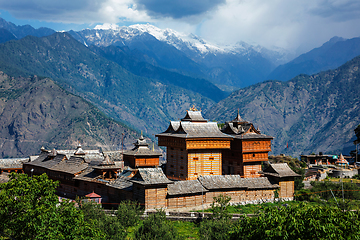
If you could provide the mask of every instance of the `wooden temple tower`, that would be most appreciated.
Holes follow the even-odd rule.
[[[260,177],[261,165],[261,161],[268,161],[268,152],[271,151],[271,140],[274,138],[260,133],[259,129],[255,129],[252,123],[243,120],[238,113],[235,119],[226,123],[221,131],[233,137],[233,141],[231,143],[231,149],[223,151],[223,166],[224,174],[235,174],[240,175],[245,178],[249,178]]]
[[[158,146],[167,146],[167,158],[166,175],[169,179],[180,180],[196,180],[199,176],[214,175],[222,175],[222,151],[225,149],[230,149],[230,144],[232,137],[221,132],[218,127],[216,122],[209,122],[202,117],[201,112],[192,107],[181,121],[171,121],[169,127],[165,132],[156,135],[158,138]]]
[[[162,154],[153,150],[150,150],[141,132],[141,135],[139,139],[134,143],[135,147],[131,150],[127,151],[123,153],[123,159],[126,165],[129,166],[134,169],[136,168],[151,167],[158,167],[159,165],[159,158]]]

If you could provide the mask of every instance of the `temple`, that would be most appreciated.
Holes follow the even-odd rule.
[[[226,123],[220,132],[217,122],[210,122],[202,117],[201,111],[193,110],[189,110],[181,121],[171,121],[169,126],[165,132],[156,135],[159,146],[167,146],[167,159],[166,174],[169,179],[184,180],[192,180],[196,179],[200,176],[215,175],[239,175],[245,178],[253,178],[260,177],[261,165],[261,161],[268,161],[268,152],[271,151],[271,143],[272,137],[260,133],[260,130],[255,128],[252,123],[243,120],[238,113],[235,119]]]
[[[230,204],[241,204],[271,202],[278,196],[285,200],[292,200],[294,192],[294,177],[298,176],[285,164],[272,164],[266,169],[261,172],[261,163],[268,160],[268,153],[271,149],[271,143],[272,137],[262,134],[253,124],[242,119],[238,113],[235,119],[226,123],[221,130],[216,122],[210,122],[202,117],[201,111],[192,108],[186,112],[185,117],[179,121],[171,121],[166,131],[156,135],[159,146],[165,146],[167,162],[165,166],[160,164],[159,158],[163,153],[150,149],[142,134],[136,141],[132,149],[125,151],[114,151],[102,152],[98,150],[83,150],[80,144],[73,150],[47,150],[42,148],[39,156],[33,157],[23,164],[23,171],[29,175],[38,175],[45,173],[52,179],[61,182],[56,193],[61,197],[74,199],[78,196],[104,204],[116,206],[120,201],[129,200],[137,201],[147,210],[157,209],[180,210],[194,210],[210,206],[214,198],[220,195],[226,195],[232,198]]]
[[[238,111],[235,119],[226,123],[221,131],[226,134],[232,136],[231,148],[223,151],[223,161],[222,166],[224,174],[237,174],[245,178],[260,177],[261,166],[261,162],[268,161],[268,152],[271,151],[271,141],[273,137],[262,134],[259,129],[255,129],[253,124],[242,119]]]
[[[159,146],[166,146],[167,157],[166,174],[169,179],[180,180],[196,180],[199,176],[214,175],[222,175],[222,151],[226,149],[230,149],[230,143],[233,137],[223,133],[219,129],[216,122],[209,122],[203,118],[200,111],[193,110],[189,110],[181,121],[171,121],[169,126],[165,132],[160,134],[157,134]]]

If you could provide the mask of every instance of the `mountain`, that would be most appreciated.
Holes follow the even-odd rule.
[[[150,64],[194,77],[208,79],[220,87],[228,86],[239,87],[244,87],[263,80],[278,64],[286,62],[288,58],[288,53],[283,50],[269,50],[259,46],[254,46],[241,42],[233,46],[221,47],[213,45],[198,37],[192,34],[188,35],[182,34],[170,29],[160,29],[149,24],[139,24],[126,27],[119,27],[115,26],[111,27],[98,26],[94,29],[86,29],[78,32],[70,31],[69,33],[76,39],[87,46],[92,45],[106,47],[111,45],[123,47],[126,46],[132,51],[132,55]]]
[[[196,92],[173,85],[167,84],[153,79],[136,76],[123,68],[118,64],[103,57],[91,51],[85,46],[74,39],[67,33],[56,33],[49,36],[40,38],[29,36],[19,40],[0,44],[0,70],[12,76],[27,76],[32,74],[49,77],[71,92],[76,94],[95,104],[101,111],[113,118],[141,130],[150,135],[164,131],[169,120],[182,116],[186,109],[190,108],[193,104],[204,110],[213,104],[212,100]]]
[[[312,74],[327,70],[334,69],[338,67],[357,56],[360,55],[360,38],[345,39],[338,37],[334,37],[325,43],[321,46],[301,55],[288,63],[279,66],[270,73],[267,79],[288,80],[300,74]]]
[[[8,22],[2,18],[0,18],[0,28],[6,29],[7,30],[11,33],[18,39],[20,39],[24,37],[29,35],[39,37],[47,36],[52,34],[56,32],[52,29],[43,27],[36,29],[29,25],[18,26],[10,22]]]
[[[221,101],[206,112],[205,116],[210,119],[224,122],[234,118],[238,108],[244,119],[257,125],[263,133],[274,137],[272,148],[274,154],[284,153],[295,157],[302,153],[307,154],[314,152],[335,153],[347,153],[354,148],[353,141],[355,136],[353,131],[360,121],[360,55],[335,70],[331,70],[312,75],[300,75],[286,82],[274,81],[267,81],[234,92],[228,97]]]
[[[145,62],[141,61],[133,56],[131,50],[127,47],[118,47],[113,45],[106,47],[96,47],[92,45],[89,49],[98,54],[112,61],[118,63],[122,67],[134,74],[138,76],[155,79],[165,84],[178,86],[198,93],[213,100],[217,102],[225,98],[228,95],[210,82],[204,79],[197,79],[158,67]]]
[[[122,133],[124,133],[124,142],[129,148],[135,140],[137,133],[126,126],[107,117],[91,104],[83,99],[68,92],[61,88],[51,80],[47,78],[42,78],[35,76],[25,78],[21,77],[13,78],[0,71],[0,133],[1,139],[0,154],[2,158],[7,157],[22,157],[37,154],[41,146],[48,148],[65,149],[75,149],[79,140],[85,149],[119,150],[122,139]]]
[[[15,40],[16,38],[12,33],[7,30],[3,28],[0,28],[0,43],[3,43],[11,40]]]

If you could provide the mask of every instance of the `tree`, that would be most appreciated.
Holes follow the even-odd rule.
[[[230,234],[230,239],[262,239],[266,240],[271,239],[359,239],[360,229],[360,213],[348,211],[344,212],[338,208],[333,208],[325,206],[314,206],[307,204],[300,204],[296,206],[269,207],[265,209],[255,218],[245,217],[236,222]]]
[[[140,240],[151,240],[155,239],[160,240],[164,240],[181,239],[178,233],[176,228],[167,220],[166,221],[166,216],[164,211],[157,211],[156,213],[152,214],[150,214],[147,218],[143,220],[143,223],[138,229],[135,233],[135,239]]]
[[[217,197],[213,197],[214,201],[211,205],[211,209],[212,215],[208,219],[204,219],[200,224],[200,230],[199,228],[200,238],[203,239],[209,240],[212,239],[229,239],[229,232],[232,226],[231,220],[230,220],[232,216],[229,213],[228,208],[231,197],[224,195],[220,195]]]
[[[12,173],[10,176],[10,181],[6,183],[0,184],[0,216],[1,222],[0,227],[0,231],[9,236],[16,239],[91,239],[95,238],[102,239],[100,232],[89,223],[85,222],[83,214],[79,210],[75,208],[74,204],[66,201],[59,203],[58,198],[55,194],[58,183],[48,179],[47,175],[35,176],[31,178],[24,174],[18,174]]]
[[[124,202],[120,202],[118,209],[116,213],[116,215],[119,222],[120,220],[121,225],[127,228],[131,226],[135,226],[138,222],[140,218],[140,217],[143,213],[143,211],[138,203],[129,201],[122,201]]]

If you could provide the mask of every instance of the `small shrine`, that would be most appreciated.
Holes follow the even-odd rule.
[[[123,153],[124,164],[132,168],[151,167],[158,167],[159,165],[159,158],[162,154],[158,152],[154,151],[154,147],[151,151],[147,143],[141,132],[141,135],[140,137],[134,144],[135,147],[131,150],[127,151]]]

